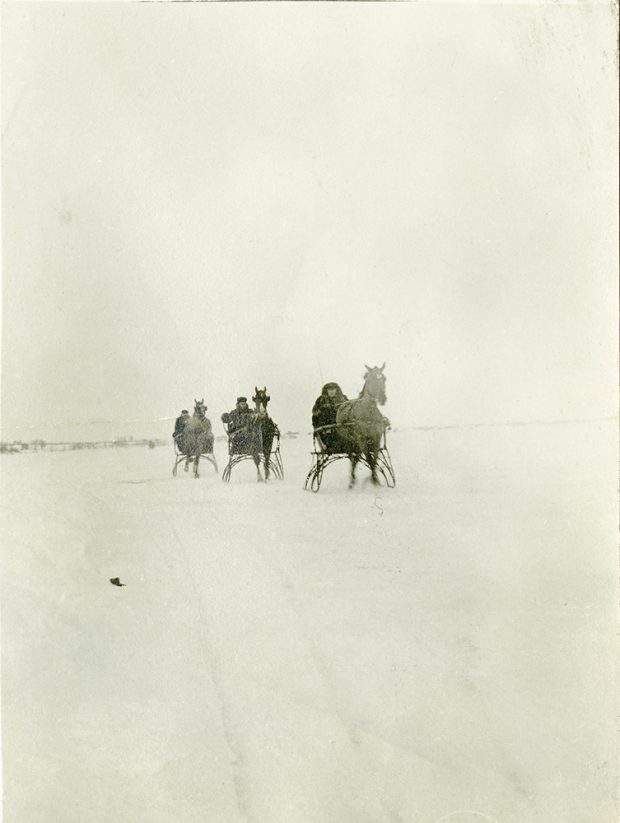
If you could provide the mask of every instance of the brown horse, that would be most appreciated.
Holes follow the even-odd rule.
[[[377,476],[377,463],[381,448],[382,439],[389,422],[379,410],[377,404],[384,405],[387,399],[385,389],[384,363],[381,367],[365,367],[364,384],[358,399],[345,401],[338,408],[336,418],[337,432],[346,445],[346,451],[351,463],[351,475],[349,489],[355,485],[355,470],[362,455],[370,466],[372,483],[378,485],[380,481]]]

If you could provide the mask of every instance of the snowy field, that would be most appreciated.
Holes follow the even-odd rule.
[[[614,423],[399,432],[389,440],[398,486],[377,491],[365,483],[348,492],[346,464],[329,469],[318,495],[301,490],[310,462],[308,437],[282,441],[286,480],[257,485],[251,463],[239,467],[227,487],[207,464],[200,479],[172,475],[172,447],[9,455],[2,457],[3,552],[2,673],[5,823],[593,823],[617,821],[616,788],[616,447]],[[226,446],[215,444],[222,474]],[[127,586],[118,589],[108,581],[117,575]]]

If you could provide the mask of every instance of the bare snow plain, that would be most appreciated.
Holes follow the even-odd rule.
[[[617,441],[613,422],[583,424],[393,432],[389,444],[397,478],[396,489],[372,489],[360,468],[358,488],[347,491],[347,464],[330,467],[318,495],[301,490],[310,462],[310,437],[282,440],[286,479],[258,485],[252,464],[240,465],[228,486],[221,481],[226,445],[216,443],[221,476],[203,464],[201,477],[172,476],[172,447],[7,455],[2,457],[2,708],[5,823],[482,823],[612,823],[617,820],[617,539]],[[124,587],[109,584],[118,575]]]

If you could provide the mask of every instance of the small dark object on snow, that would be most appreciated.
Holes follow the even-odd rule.
[[[115,578],[111,578],[110,581],[113,585],[118,586],[125,586],[126,584],[121,583],[119,578],[117,577]]]

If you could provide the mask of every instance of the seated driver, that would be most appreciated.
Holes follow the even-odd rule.
[[[248,439],[248,431],[254,417],[254,413],[248,406],[247,397],[237,397],[236,406],[232,411],[222,414],[221,418],[223,423],[226,424],[228,433],[231,440],[231,449],[232,453],[244,453],[248,450],[245,445]]]
[[[344,402],[348,400],[337,383],[331,382],[324,385],[321,394],[317,399],[312,410],[312,423],[315,435],[321,447],[330,452],[337,453],[347,451],[345,439],[335,430],[337,408]]]
[[[178,448],[181,449],[182,437],[185,428],[190,418],[189,412],[187,409],[183,409],[180,416],[176,418],[174,432],[172,436]]]

